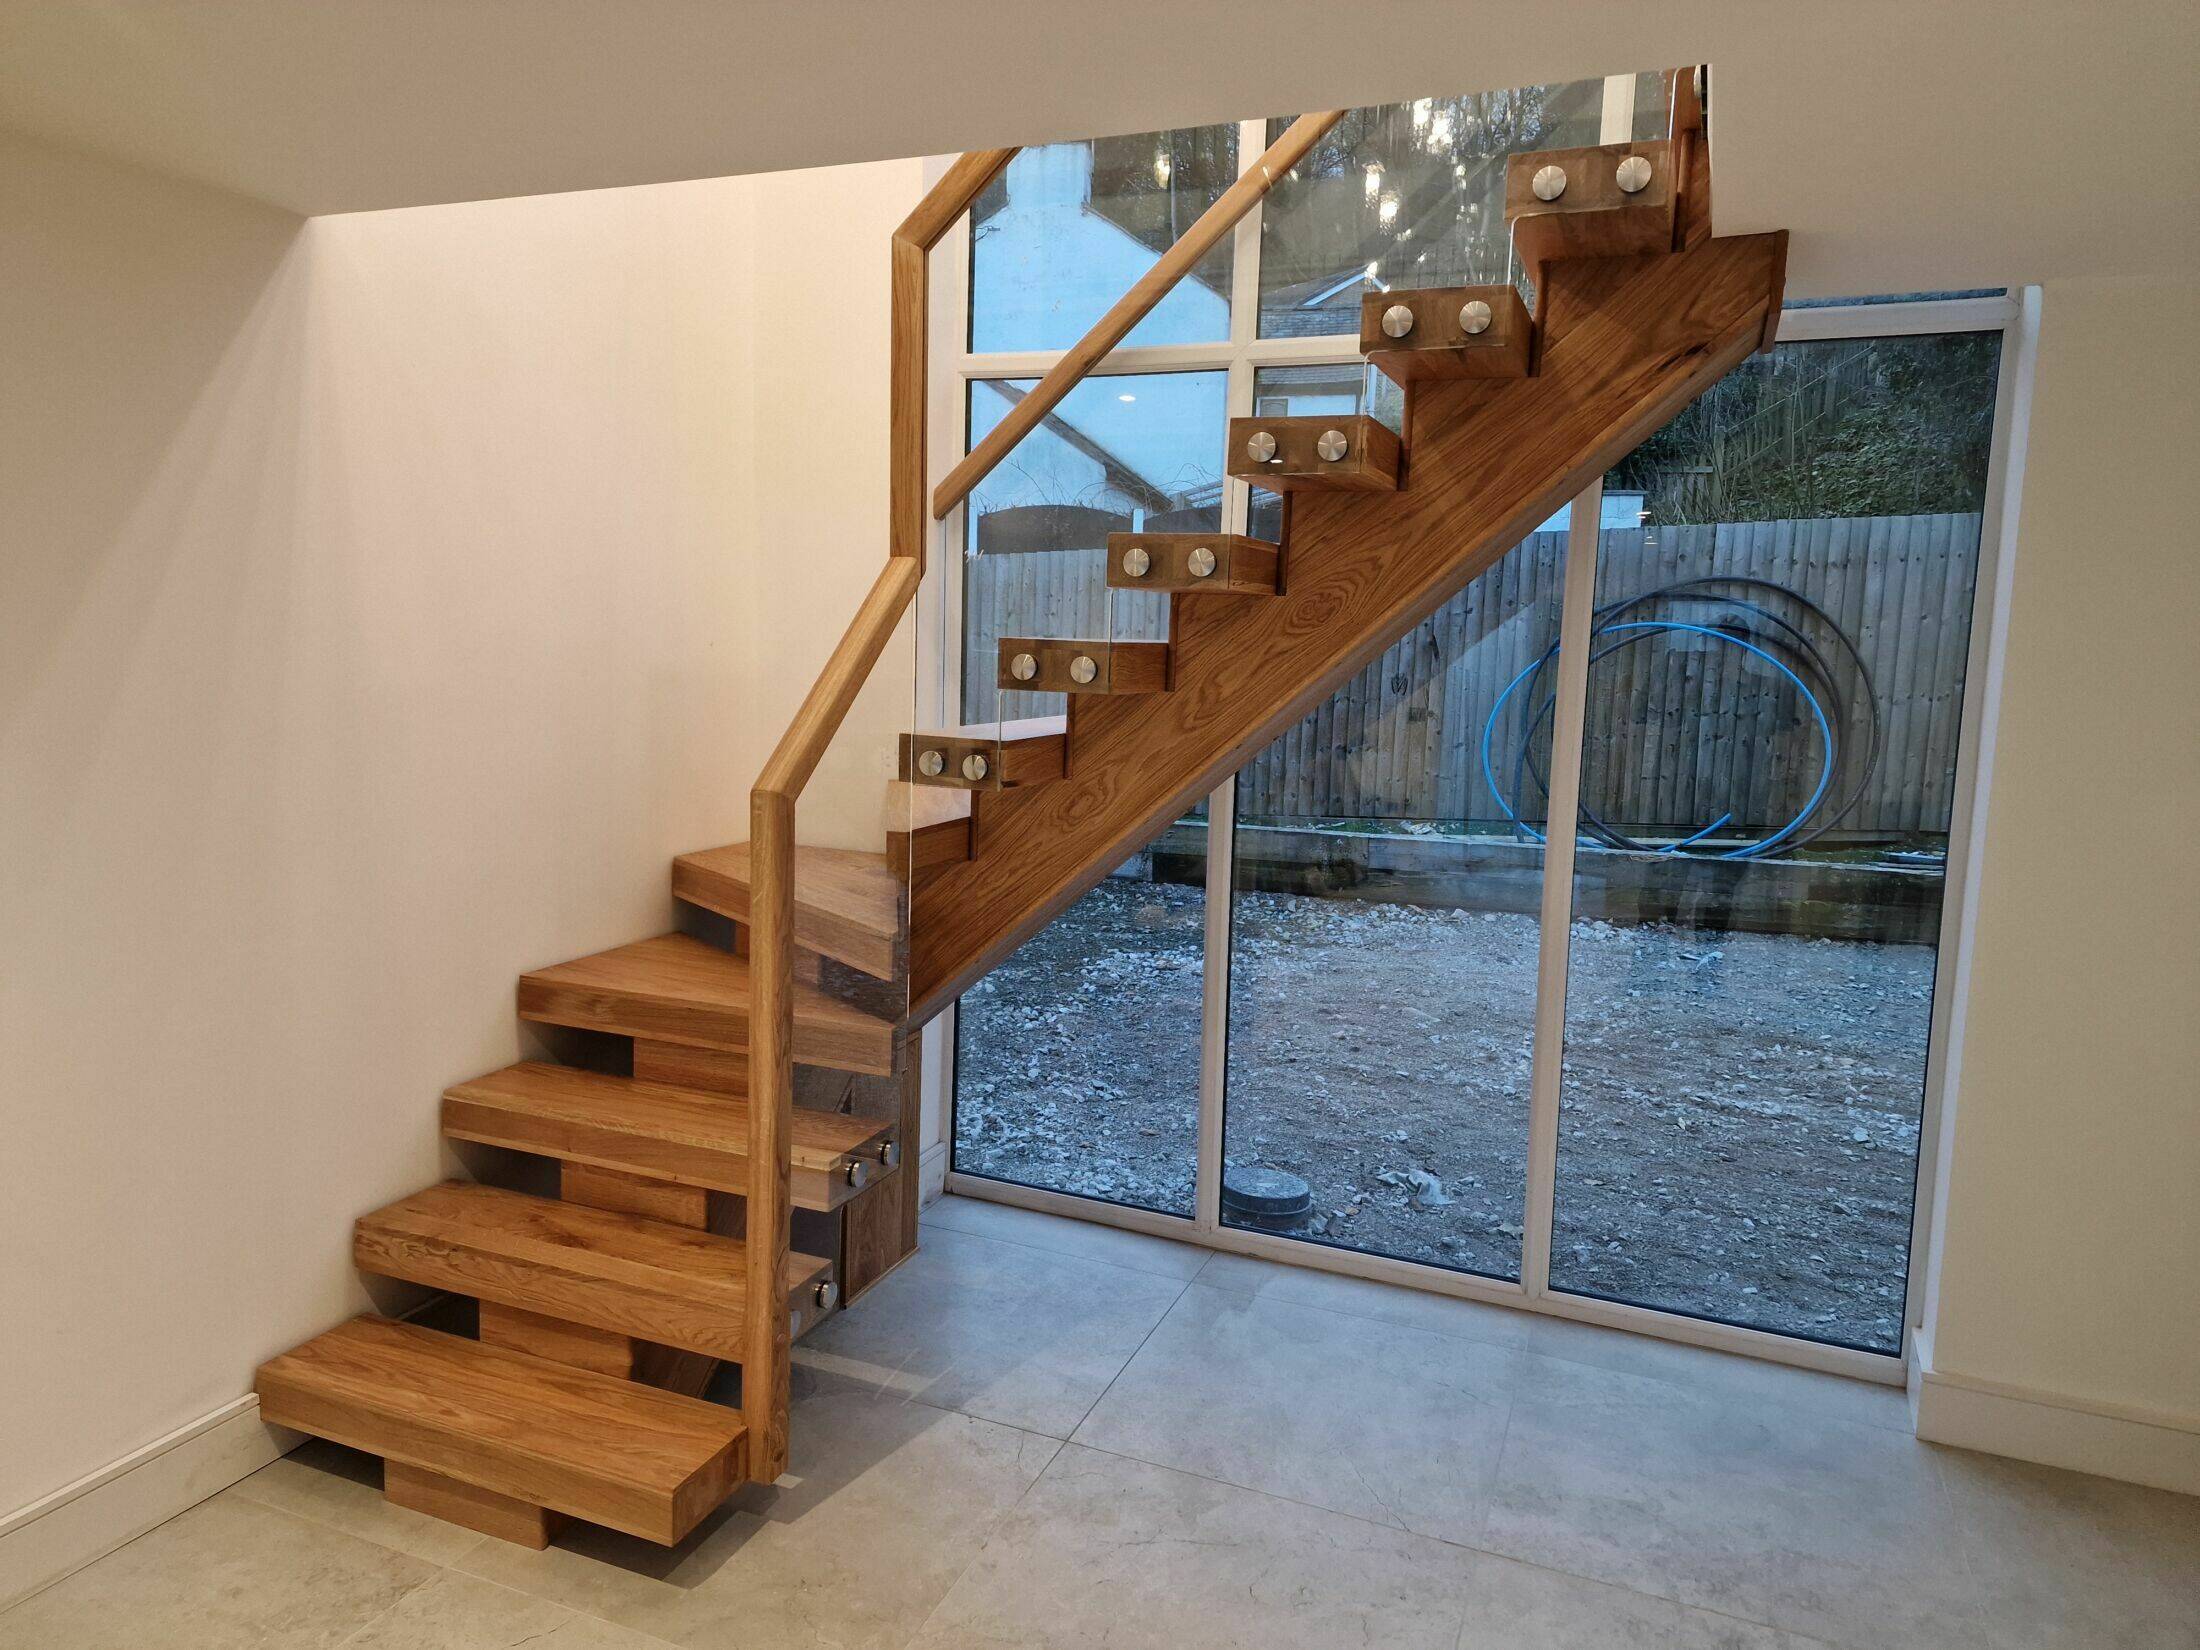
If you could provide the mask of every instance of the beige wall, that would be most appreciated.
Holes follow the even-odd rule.
[[[917,163],[312,221],[11,140],[0,151],[0,937],[0,1118],[9,1193],[0,1203],[0,1516],[239,1396],[255,1362],[366,1303],[346,1250],[351,1217],[446,1171],[434,1124],[440,1087],[522,1052],[510,1001],[516,972],[669,926],[668,857],[746,834],[746,784],[883,554],[885,234],[922,188]],[[817,785],[805,830],[877,842],[879,747],[906,713],[907,662]]]
[[[1960,1389],[2182,1428],[2184,1437],[2126,1440],[2137,1448],[2200,1463],[2200,1244],[2200,878],[2194,871],[2200,789],[2200,559],[2190,474],[2200,440],[2192,378],[2200,362],[2200,283],[2055,282],[2043,290],[2001,685],[1975,894],[1968,988],[1960,1015],[1959,1090],[1948,1131],[1926,1331],[1932,1372]],[[2071,798],[2101,798],[2097,814],[2076,813]]]

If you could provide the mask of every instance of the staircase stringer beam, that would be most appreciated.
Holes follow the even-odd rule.
[[[1681,253],[1552,264],[1540,309],[1541,363],[1531,379],[1437,383],[1419,389],[1409,406],[1406,480],[1396,495],[1305,494],[1295,499],[1286,594],[1260,603],[1171,604],[1176,690],[1168,695],[1072,700],[1068,776],[1048,786],[985,797],[976,860],[946,867],[917,892],[912,918],[912,1022],[936,1013],[1166,825],[1512,548],[1522,538],[1761,345],[1780,306],[1786,235],[1710,239]]]

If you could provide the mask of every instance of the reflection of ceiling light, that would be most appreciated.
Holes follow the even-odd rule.
[[[1395,193],[1386,192],[1381,198],[1378,209],[1379,222],[1387,227],[1395,220],[1399,209],[1399,200]]]
[[[1449,147],[1453,137],[1453,122],[1449,111],[1433,116],[1429,126],[1428,141],[1431,149],[1440,152]]]
[[[1121,393],[1118,397],[1119,401],[1125,403],[1133,403],[1136,399],[1135,395],[1130,393]]]
[[[1433,99],[1424,98],[1414,101],[1411,107],[1413,124],[1416,130],[1425,129],[1430,123],[1433,107]]]
[[[1383,168],[1380,162],[1372,162],[1365,167],[1364,184],[1366,198],[1373,201],[1380,192]]]
[[[1154,170],[1157,184],[1164,187],[1168,185],[1172,176],[1173,166],[1171,156],[1163,150],[1155,155]]]

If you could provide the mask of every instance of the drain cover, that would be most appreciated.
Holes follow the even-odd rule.
[[[1306,1180],[1283,1171],[1251,1166],[1232,1166],[1225,1169],[1221,1201],[1225,1210],[1264,1225],[1287,1226],[1304,1219],[1312,1210],[1312,1197]]]

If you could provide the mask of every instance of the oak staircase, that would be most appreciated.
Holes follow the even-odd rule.
[[[999,686],[1066,695],[1066,715],[906,734],[899,750],[898,825],[879,854],[794,845],[795,802],[921,583],[930,531],[1341,118],[1340,110],[1300,118],[927,496],[924,443],[927,254],[1015,152],[964,155],[894,236],[890,556],[860,611],[756,784],[749,841],[679,856],[670,883],[688,927],[521,976],[517,1014],[577,1042],[585,1062],[526,1061],[451,1087],[441,1109],[446,1137],[555,1164],[557,1198],[452,1180],[359,1218],[352,1256],[362,1272],[478,1302],[476,1338],[374,1316],[356,1318],[262,1366],[257,1383],[264,1418],[382,1455],[389,1498],[516,1541],[542,1546],[568,1516],[674,1544],[743,1482],[771,1483],[786,1468],[789,1344],[915,1249],[913,1030],[1753,350],[1769,343],[1780,310],[1785,235],[1713,239],[1699,79],[1677,72],[1666,139],[1511,158],[1506,211],[1536,302],[1507,286],[1374,293],[1363,302],[1362,351],[1406,391],[1403,434],[1370,417],[1232,419],[1229,474],[1285,497],[1281,536],[1130,532],[1109,538],[1107,585],[1176,596],[1162,643],[1026,636],[1000,643]],[[704,1399],[722,1365],[740,1369],[738,1407]]]

